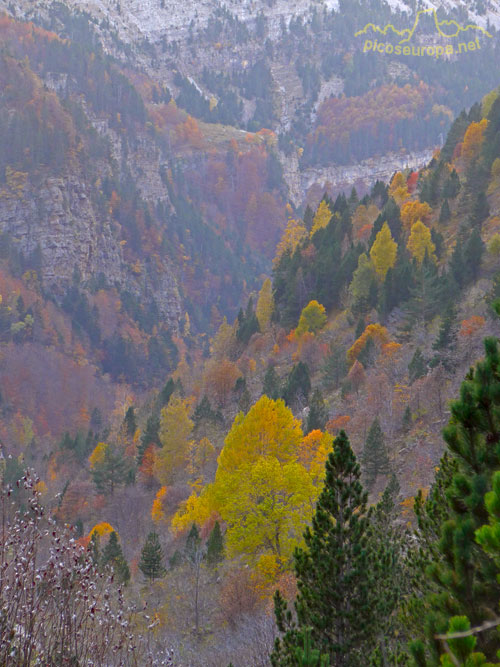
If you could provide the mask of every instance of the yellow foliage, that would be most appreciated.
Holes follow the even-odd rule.
[[[325,326],[327,319],[326,312],[324,306],[315,300],[311,300],[303,309],[299,320],[299,323],[295,331],[296,337],[299,337],[305,333],[308,332],[315,334]]]
[[[370,256],[377,274],[381,281],[384,281],[388,270],[394,267],[396,260],[398,244],[393,240],[390,229],[386,221],[381,228],[377,235],[370,251]]]
[[[47,493],[48,489],[46,483],[42,480],[40,480],[35,486],[36,492],[37,492],[42,496],[43,496]]]
[[[366,327],[364,331],[347,352],[347,358],[350,364],[352,364],[356,361],[359,354],[365,346],[369,338],[370,338],[382,345],[389,341],[389,336],[387,328],[377,323],[375,324],[371,324]]]
[[[106,522],[100,522],[93,527],[89,533],[88,538],[91,539],[94,533],[97,533],[101,538],[110,534],[115,531],[118,537],[118,534],[110,524]]]
[[[152,520],[156,523],[165,520],[165,514],[163,508],[163,501],[165,498],[167,490],[167,486],[162,486],[158,491],[153,502],[151,513]]]
[[[264,282],[259,293],[256,309],[256,316],[258,320],[261,331],[265,332],[269,325],[274,309],[274,303],[271,280],[268,277]]]
[[[276,254],[273,260],[273,266],[277,266],[283,254],[288,251],[293,254],[293,253],[296,248],[307,236],[307,230],[302,220],[289,219],[287,226],[279,243],[276,250]]]
[[[312,238],[316,231],[325,227],[329,224],[333,214],[328,205],[323,199],[320,203],[316,213],[314,217],[310,235]]]
[[[401,220],[406,230],[410,230],[413,225],[419,220],[422,221],[426,221],[432,212],[431,208],[427,202],[421,202],[417,200],[415,201],[410,201],[404,204],[401,209]]]
[[[93,451],[89,457],[89,461],[91,469],[94,469],[96,465],[101,463],[104,461],[106,453],[110,446],[106,443],[101,442],[95,447]]]
[[[397,172],[394,176],[390,184],[388,192],[389,196],[393,198],[399,206],[409,197],[409,193],[407,188],[407,184],[406,180],[404,176],[401,172]]]
[[[472,122],[467,129],[464,136],[462,151],[462,156],[466,159],[470,161],[478,157],[484,140],[484,134],[488,124],[488,120],[485,118],[478,122]]]
[[[409,239],[407,244],[407,248],[410,252],[412,256],[416,258],[418,263],[421,264],[426,254],[434,261],[437,261],[434,253],[435,251],[435,246],[432,241],[430,229],[419,220],[412,226]]]
[[[162,446],[156,454],[154,465],[154,474],[163,485],[170,483],[177,470],[182,467],[185,462],[189,446],[189,440],[194,424],[189,417],[190,402],[174,395],[170,400],[168,405],[162,409],[160,423],[160,439]]]
[[[212,485],[207,485],[203,490],[202,495],[197,495],[194,491],[187,500],[180,504],[179,509],[172,519],[172,528],[177,533],[185,531],[195,523],[199,526],[203,526],[207,521],[217,514],[217,510],[213,494],[213,489]]]

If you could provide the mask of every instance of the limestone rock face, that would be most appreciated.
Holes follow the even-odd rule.
[[[62,296],[73,278],[75,267],[79,272],[84,285],[101,274],[108,285],[126,289],[139,297],[154,298],[161,314],[176,332],[181,314],[181,301],[173,268],[167,266],[152,281],[146,268],[139,276],[134,275],[125,261],[120,241],[114,233],[112,220],[104,217],[96,211],[86,183],[75,175],[68,175],[60,178],[49,177],[35,186],[27,181],[22,189],[7,186],[0,191],[0,233],[8,232],[15,245],[26,257],[40,247],[42,258],[44,288],[57,296]]]

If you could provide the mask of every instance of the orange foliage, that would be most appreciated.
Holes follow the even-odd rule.
[[[326,428],[331,434],[336,435],[341,430],[345,430],[351,420],[351,417],[347,415],[344,415],[333,418],[326,423]]]
[[[358,356],[365,346],[369,338],[380,345],[382,345],[388,342],[389,336],[387,329],[383,326],[377,323],[375,324],[371,324],[366,327],[364,331],[347,352],[347,358],[349,363],[352,364],[357,360]]]
[[[473,316],[468,319],[464,319],[461,324],[460,335],[464,337],[470,337],[476,334],[485,326],[486,322],[485,318],[481,316]]]
[[[413,225],[419,220],[423,222],[427,222],[432,211],[431,207],[425,202],[423,203],[417,200],[406,202],[401,209],[401,220],[406,230],[410,230]]]

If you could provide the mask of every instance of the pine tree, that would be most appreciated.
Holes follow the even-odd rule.
[[[124,557],[122,549],[115,531],[112,531],[110,535],[109,540],[102,553],[101,562],[102,566],[111,565],[115,575],[120,583],[127,583],[130,579],[130,571],[127,563]]]
[[[145,452],[151,444],[161,448],[161,443],[159,434],[160,422],[158,415],[151,414],[148,418],[145,430],[141,437],[141,443],[138,448],[136,461],[138,466],[142,465],[142,460]]]
[[[440,210],[439,220],[439,224],[443,224],[447,223],[450,219],[451,217],[451,213],[448,201],[447,199],[444,199],[443,203]]]
[[[408,366],[409,379],[410,385],[418,379],[426,375],[427,371],[427,363],[424,358],[420,348],[417,348]]]
[[[479,625],[487,619],[498,615],[498,601],[500,597],[500,584],[497,578],[498,571],[493,558],[482,549],[475,539],[475,531],[488,522],[485,493],[491,489],[493,475],[498,470],[500,429],[500,357],[499,340],[489,337],[485,342],[485,359],[479,362],[468,374],[461,387],[460,398],[451,404],[451,419],[443,434],[447,447],[447,452],[441,463],[437,481],[427,502],[416,504],[419,527],[418,542],[424,549],[422,582],[428,587],[424,607],[420,604],[422,585],[416,595],[414,619],[422,628],[422,611],[425,611],[425,636],[411,646],[418,665],[437,665],[442,647],[434,638],[434,634],[446,632],[451,618],[460,615],[468,616],[473,626]],[[478,634],[478,647],[490,660],[495,658],[498,642],[495,630]]]
[[[388,473],[390,469],[390,464],[385,444],[384,435],[377,417],[373,422],[369,430],[363,451],[362,460],[363,468],[368,488],[371,488],[378,475]]]
[[[454,306],[449,306],[445,312],[441,323],[437,338],[434,342],[432,347],[436,354],[431,362],[431,366],[434,367],[441,363],[447,370],[451,370],[453,363],[453,355],[455,351],[457,340],[456,317],[456,311]]]
[[[160,409],[164,407],[169,403],[170,399],[174,392],[176,388],[176,384],[172,377],[170,377],[160,393],[159,398],[159,407]]]
[[[126,428],[126,432],[128,436],[132,437],[135,433],[137,429],[137,424],[134,407],[130,406],[127,411],[124,419],[124,423]]]
[[[154,532],[150,532],[147,537],[141,552],[141,558],[139,564],[139,568],[145,577],[152,581],[157,578],[163,577],[166,573],[163,563],[164,561],[164,557],[163,550],[160,543],[158,535]]]
[[[404,433],[406,433],[410,430],[412,422],[412,416],[411,409],[409,405],[407,405],[403,414],[402,423],[402,429]]]
[[[307,420],[306,433],[308,433],[315,429],[324,430],[326,423],[328,420],[328,412],[322,395],[320,389],[315,389],[313,393],[309,408],[309,412]]]
[[[322,369],[322,380],[323,384],[326,389],[337,389],[339,386],[341,381],[346,375],[348,370],[345,351],[342,347],[333,344],[330,348],[330,352]],[[359,336],[364,330],[364,325]]]
[[[287,380],[283,393],[283,398],[288,406],[294,406],[297,402],[301,404],[307,402],[311,389],[311,384],[308,366],[300,360],[292,369],[289,374]]]
[[[209,536],[207,542],[207,549],[206,558],[209,565],[213,567],[219,563],[224,559],[224,549],[223,538],[219,523],[217,520]]]
[[[325,484],[317,503],[311,526],[304,534],[305,548],[298,548],[293,558],[298,590],[295,605],[297,621],[293,620],[291,613],[279,592],[275,593],[275,611],[278,629],[282,635],[276,642],[271,661],[274,667],[294,665],[297,647],[302,648],[307,628],[311,628],[312,647],[329,656],[329,664],[335,667],[344,667],[348,665],[367,665],[362,644],[373,636],[374,624],[373,614],[372,580],[367,549],[368,519],[366,513],[367,495],[360,482],[360,469],[344,431],[335,439],[334,448],[327,459]]]
[[[114,447],[108,446],[105,450],[103,458],[95,464],[91,472],[94,483],[98,492],[107,495],[113,495],[116,488],[124,485],[130,481],[131,477],[131,469],[123,457],[122,453],[117,451]]]
[[[474,228],[469,238],[465,244],[463,252],[464,264],[466,280],[466,284],[476,280],[478,276],[481,264],[481,260],[484,253],[485,247],[478,228]]]
[[[280,395],[280,383],[279,378],[273,365],[269,365],[264,376],[263,387],[262,393],[266,395],[271,399],[276,400]]]

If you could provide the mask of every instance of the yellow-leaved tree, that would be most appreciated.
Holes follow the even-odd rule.
[[[417,221],[426,221],[430,215],[432,210],[428,203],[416,200],[407,202],[401,207],[401,218],[403,225],[406,230],[410,230]]]
[[[416,258],[418,263],[422,265],[426,252],[429,257],[435,261],[437,261],[435,255],[435,246],[432,240],[430,229],[419,220],[412,226],[409,239],[407,244],[407,248],[410,252],[412,256]]]
[[[264,282],[259,293],[256,309],[256,316],[258,320],[261,332],[265,332],[268,327],[269,326],[274,309],[274,303],[271,280],[268,277]]]
[[[193,422],[189,417],[189,403],[174,394],[170,400],[167,406],[162,409],[160,424],[160,439],[162,446],[156,453],[154,465],[154,475],[162,485],[170,484],[176,473],[185,464],[190,445],[190,437],[194,426]]]
[[[388,192],[389,196],[393,197],[397,204],[400,205],[409,197],[409,193],[407,187],[407,182],[405,176],[400,172],[396,172],[389,186]]]
[[[302,311],[296,331],[296,335],[300,336],[307,332],[315,334],[325,326],[327,318],[324,306],[314,299],[307,304]]]
[[[381,281],[384,281],[388,270],[394,267],[396,261],[397,251],[397,243],[393,240],[391,232],[387,222],[384,222],[382,228],[377,235],[370,251],[370,256],[377,275]]]
[[[242,412],[236,417],[218,459],[218,466],[214,483],[205,487],[199,496],[195,492],[183,505],[172,521],[175,530],[187,529],[193,522],[202,523],[217,513],[227,525],[226,547],[229,557],[240,555],[250,564],[266,572],[276,572],[289,564],[294,548],[301,540],[304,527],[310,519],[322,482],[318,469],[323,451],[304,458],[303,435],[300,423],[282,400],[273,400],[263,395],[245,416]]]
[[[333,214],[325,200],[323,199],[320,203],[316,213],[313,219],[313,222],[310,234],[311,238],[315,232],[327,226],[331,219]]]
[[[294,251],[301,241],[303,241],[308,235],[307,230],[302,220],[297,220],[290,218],[281,239],[276,248],[276,254],[273,260],[273,266],[277,266],[283,254],[288,251],[293,254]]]

